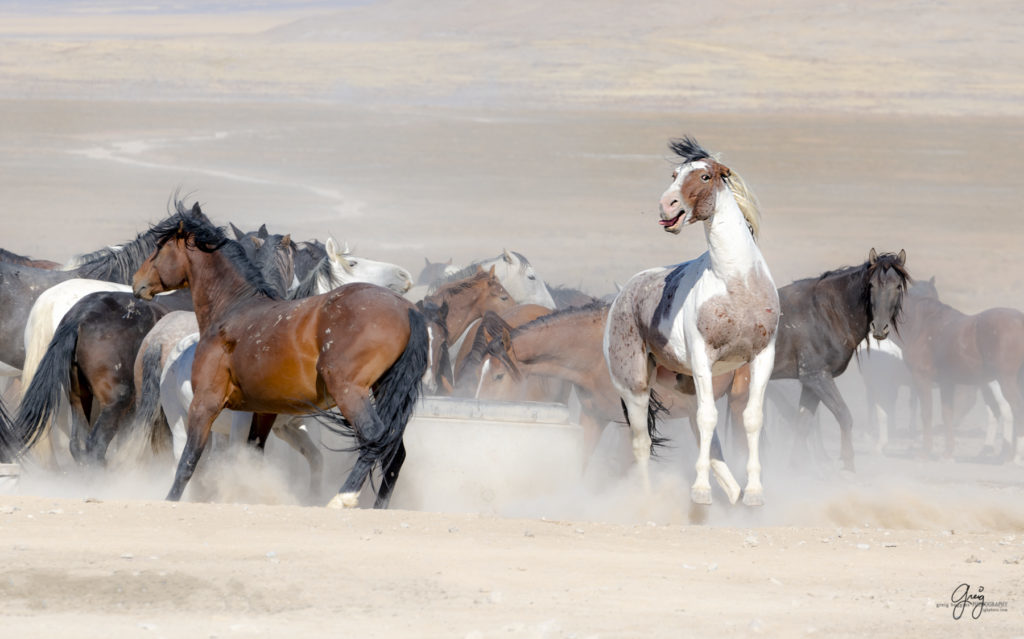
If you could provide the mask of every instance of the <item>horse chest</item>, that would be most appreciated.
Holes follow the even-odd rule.
[[[777,329],[779,313],[779,304],[777,292],[769,276],[758,270],[754,270],[744,278],[735,277],[726,282],[726,292],[711,297],[698,306],[696,326],[705,343],[711,361],[748,362],[769,344]]]

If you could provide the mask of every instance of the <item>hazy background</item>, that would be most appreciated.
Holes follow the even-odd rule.
[[[166,214],[168,197],[179,189],[218,222],[252,228],[263,222],[298,239],[338,237],[366,257],[396,262],[417,273],[425,258],[463,263],[510,249],[525,253],[545,280],[604,295],[642,268],[690,259],[706,249],[699,227],[672,237],[657,227],[656,202],[671,178],[668,139],[690,133],[746,179],[760,197],[764,216],[762,248],[778,285],[865,260],[870,249],[908,252],[909,269],[918,279],[935,275],[942,298],[968,313],[999,305],[1024,307],[1020,261],[1024,151],[1024,14],[1015,2],[714,2],[422,2],[395,0],[358,2],[11,2],[0,4],[0,246],[57,260],[131,238]],[[880,494],[912,475],[941,494],[959,483],[1014,486],[1012,470],[866,457],[862,386],[854,367],[840,383],[856,416],[861,474],[838,488]],[[765,465],[772,509],[760,523],[785,521],[805,497],[808,479],[790,475],[785,435]],[[580,501],[572,490],[543,504],[502,504],[499,513],[537,515],[549,507],[566,516],[611,517],[626,501],[596,482],[608,501]],[[666,488],[669,520],[683,518],[693,452],[683,427]],[[973,454],[980,445],[977,418],[964,426],[973,437],[958,453]],[[817,501],[810,519],[834,517],[828,498]],[[825,416],[826,444],[834,450],[835,424]],[[885,515],[906,506],[866,501]],[[928,508],[952,517],[928,492]],[[145,496],[163,495],[159,481]],[[964,502],[988,504],[971,493]]]

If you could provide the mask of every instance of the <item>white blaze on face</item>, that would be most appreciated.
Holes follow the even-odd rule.
[[[481,370],[480,378],[477,389],[476,388],[475,398],[479,400],[482,389],[484,381],[486,377],[489,373],[490,367],[490,358],[484,360]]]

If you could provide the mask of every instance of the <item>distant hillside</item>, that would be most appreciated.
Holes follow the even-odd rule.
[[[351,3],[344,9],[327,11],[317,2],[271,2],[234,14],[225,5],[189,19],[187,2],[163,13],[112,10],[75,21],[43,15],[1,21],[0,32],[0,88],[6,96],[187,98],[192,99],[308,99],[359,103],[504,108],[589,108],[737,112],[856,112],[1017,115],[1024,96],[1024,14],[1012,0],[912,4],[877,0],[828,4],[799,0],[756,4],[732,1],[709,3],[591,1],[556,4],[534,0],[500,3],[389,0]],[[33,37],[19,37],[19,27]]]

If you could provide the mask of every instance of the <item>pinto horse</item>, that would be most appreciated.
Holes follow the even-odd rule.
[[[661,225],[666,232],[678,233],[687,225],[702,221],[709,250],[694,260],[676,265],[645,270],[630,279],[611,305],[604,336],[603,349],[613,383],[621,398],[632,433],[633,450],[646,490],[650,490],[648,466],[654,422],[650,401],[652,381],[657,366],[693,377],[697,399],[696,418],[700,444],[691,500],[699,505],[712,503],[708,471],[714,464],[719,482],[733,504],[739,497],[738,485],[720,479],[731,474],[723,461],[709,459],[718,414],[715,405],[713,377],[750,364],[750,395],[742,416],[748,443],[747,485],[742,499],[747,506],[764,504],[758,446],[763,420],[763,401],[775,354],[775,338],[779,315],[779,298],[772,278],[755,240],[759,219],[756,205],[739,176],[716,160],[690,137],[670,142],[670,148],[682,159],[660,201]]]
[[[932,386],[938,384],[945,428],[945,452],[948,457],[954,455],[953,429],[957,420],[953,410],[956,385],[983,387],[995,380],[1011,414],[1016,446],[1015,463],[1024,465],[1024,397],[1021,386],[1024,381],[1024,312],[1008,308],[992,308],[973,315],[968,315],[940,301],[933,278],[927,282],[919,282],[909,289],[904,314],[904,330],[900,340],[904,358],[910,369],[916,391],[921,398],[920,409],[924,435],[924,453],[932,454]]]
[[[156,249],[133,277],[133,291],[139,298],[150,299],[159,292],[190,287],[200,332],[192,373],[193,399],[189,409],[186,442],[168,499],[180,499],[208,440],[213,421],[224,408],[257,413],[252,430],[256,438],[265,440],[276,414],[319,414],[356,439],[357,461],[338,494],[327,504],[332,507],[356,507],[359,492],[374,466],[379,464],[383,474],[374,507],[386,508],[405,457],[403,433],[418,395],[427,360],[428,339],[423,317],[411,303],[386,288],[371,284],[350,284],[324,294],[295,301],[278,299],[238,246],[207,220],[184,215],[175,229],[159,236]],[[342,417],[334,421],[327,409],[337,405]]]

